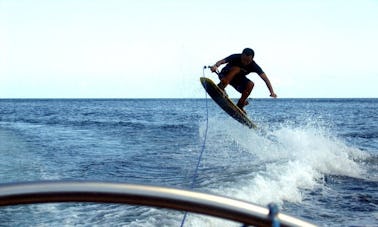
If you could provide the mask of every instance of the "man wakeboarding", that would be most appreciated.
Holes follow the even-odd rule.
[[[218,75],[220,82],[218,86],[223,92],[228,84],[230,84],[240,93],[241,93],[241,97],[236,105],[245,113],[244,106],[249,105],[247,100],[255,84],[245,76],[252,72],[256,72],[265,83],[270,92],[270,97],[277,98],[277,97],[267,76],[263,71],[259,65],[253,60],[254,56],[254,51],[250,48],[245,48],[241,54],[233,54],[223,59],[216,62],[211,68],[211,72],[217,72],[219,66],[228,63],[221,71]]]

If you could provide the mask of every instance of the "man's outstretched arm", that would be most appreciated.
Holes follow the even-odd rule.
[[[277,95],[275,94],[272,86],[269,79],[265,73],[263,73],[259,75],[264,81],[266,85],[270,92],[270,97],[277,98]]]

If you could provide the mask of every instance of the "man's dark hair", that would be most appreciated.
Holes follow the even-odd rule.
[[[242,51],[242,55],[243,54],[247,56],[251,56],[254,57],[254,51],[250,48],[246,48]]]

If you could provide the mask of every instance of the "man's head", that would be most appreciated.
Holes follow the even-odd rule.
[[[254,55],[254,51],[250,48],[245,48],[242,52],[242,54],[241,58],[242,64],[246,65],[250,64],[253,60]]]

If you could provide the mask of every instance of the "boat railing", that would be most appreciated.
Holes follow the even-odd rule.
[[[267,208],[243,201],[217,195],[174,188],[133,184],[102,182],[59,181],[44,181],[40,182],[32,182],[0,184],[0,206],[5,206],[25,204],[68,202],[86,202],[113,203],[150,206],[190,212],[226,219],[241,223],[245,225],[260,226],[274,226],[278,224],[281,226],[315,226],[307,222],[279,212],[276,206],[272,205]]]

